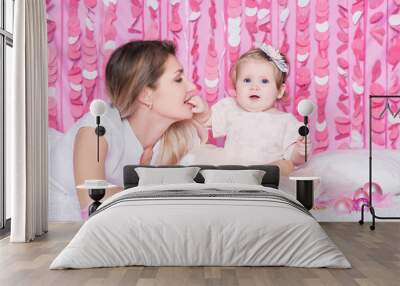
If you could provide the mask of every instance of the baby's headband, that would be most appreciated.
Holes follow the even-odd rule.
[[[268,55],[278,68],[281,72],[288,73],[289,70],[287,65],[283,57],[280,53],[279,50],[275,49],[273,46],[265,44],[266,43],[261,43],[256,46],[261,50],[267,55]]]

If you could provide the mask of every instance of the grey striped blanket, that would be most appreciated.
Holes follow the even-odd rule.
[[[146,191],[128,192],[120,197],[101,206],[97,211],[92,214],[92,216],[104,211],[111,207],[127,201],[138,201],[159,199],[166,200],[172,199],[175,200],[190,200],[194,199],[199,200],[203,199],[206,200],[227,200],[225,199],[234,200],[255,200],[259,201],[262,200],[287,205],[292,207],[310,216],[312,216],[310,212],[300,203],[276,192],[261,190],[252,190],[250,189],[230,191],[222,189],[212,188],[205,188],[201,190],[178,190]]]

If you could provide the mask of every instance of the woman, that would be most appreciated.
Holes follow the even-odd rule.
[[[51,163],[51,178],[54,185],[61,186],[69,195],[67,201],[63,204],[64,210],[53,210],[68,216],[68,211],[74,212],[72,219],[79,218],[79,208],[84,213],[91,202],[86,190],[78,190],[77,195],[74,191],[76,185],[83,184],[86,179],[103,179],[122,187],[123,167],[129,164],[176,164],[181,162],[190,149],[199,144],[204,136],[201,132],[200,125],[192,119],[199,100],[192,94],[195,90],[195,85],[185,77],[182,67],[175,55],[175,46],[169,41],[138,41],[127,43],[114,51],[106,67],[106,87],[111,103],[101,120],[101,124],[107,129],[105,135],[100,137],[99,162],[97,162],[95,126],[95,119],[90,113],[83,116],[65,135],[54,150]],[[106,191],[108,196],[122,189],[121,188]],[[59,196],[52,201],[63,200]]]

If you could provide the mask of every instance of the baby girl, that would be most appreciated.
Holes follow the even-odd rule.
[[[284,96],[285,88],[285,82],[288,72],[288,66],[283,56],[272,46],[263,44],[258,48],[252,49],[241,56],[231,71],[231,77],[237,94],[233,97],[227,97],[220,100],[209,109],[206,103],[193,102],[194,108],[198,113],[197,120],[206,126],[211,128],[214,137],[226,136],[221,163],[250,165],[251,164],[277,164],[285,169],[283,173],[289,173],[294,165],[304,164],[304,137],[298,136],[298,128],[302,125],[292,114],[280,111],[275,107],[276,101]],[[192,99],[197,102],[198,97]]]

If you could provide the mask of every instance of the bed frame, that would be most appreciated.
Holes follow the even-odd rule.
[[[275,165],[252,165],[248,166],[236,165],[222,165],[218,166],[208,165],[190,165],[193,166],[200,167],[201,170],[208,169],[233,170],[246,170],[250,169],[261,170],[267,171],[262,180],[262,185],[266,187],[270,187],[278,189],[280,177],[279,176],[279,167]],[[152,166],[146,165],[128,165],[124,167],[123,173],[124,189],[132,188],[138,186],[139,178],[135,170],[136,167],[162,168],[176,168],[187,167],[189,166],[173,165]],[[194,179],[198,183],[204,183],[204,178],[199,172]]]

